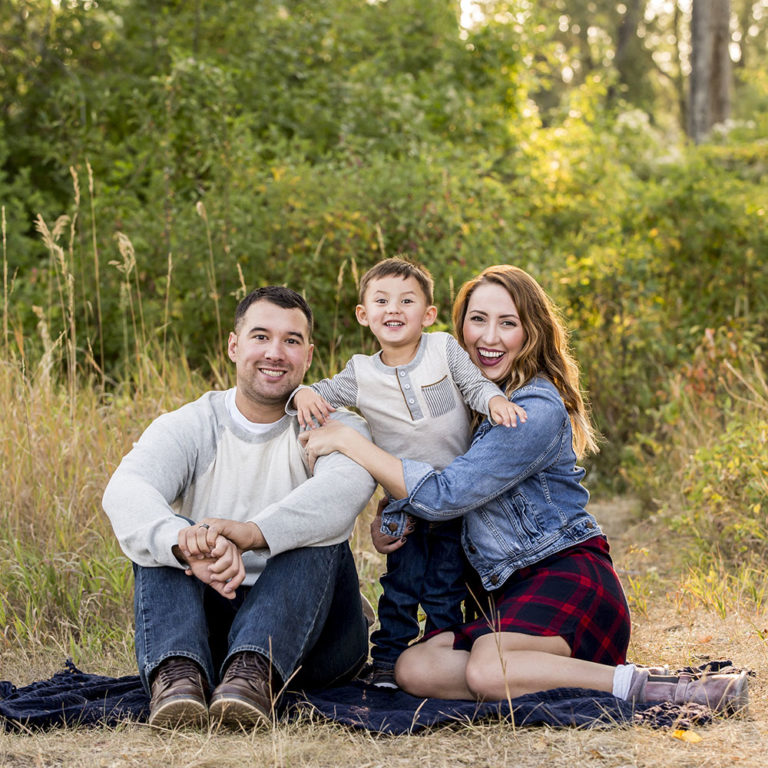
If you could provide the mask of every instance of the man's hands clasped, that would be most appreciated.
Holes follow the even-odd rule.
[[[255,524],[240,522],[219,518],[206,518],[196,524],[180,531],[178,537],[178,545],[180,552],[186,563],[185,573],[190,576],[194,576],[226,598],[233,599],[237,588],[241,585],[246,575],[242,557],[242,552],[254,549],[263,548],[266,544],[259,528]]]

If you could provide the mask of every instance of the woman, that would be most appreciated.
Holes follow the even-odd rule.
[[[498,700],[557,687],[579,687],[609,691],[622,698],[640,701],[697,701],[719,709],[744,709],[747,701],[746,674],[670,677],[624,663],[630,632],[629,610],[610,557],[608,545],[595,519],[584,509],[589,495],[580,483],[585,471],[576,465],[577,456],[596,449],[595,435],[579,387],[578,369],[568,350],[566,333],[553,304],[533,278],[518,268],[505,265],[488,268],[461,288],[452,311],[456,336],[475,364],[529,414],[527,421],[512,429],[485,421],[477,429],[470,450],[439,473],[423,463],[391,456],[352,430],[334,423],[303,435],[311,459],[338,449],[365,467],[396,501],[385,508],[384,525],[398,538],[406,532],[406,506],[411,514],[432,521],[463,517],[462,543],[468,559],[482,581],[483,594],[477,597],[485,616],[451,630],[439,632],[408,648],[398,659],[395,676],[400,687],[414,695],[444,698]]]

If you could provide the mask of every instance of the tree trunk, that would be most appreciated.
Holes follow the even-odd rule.
[[[616,40],[614,64],[618,73],[624,96],[629,102],[645,110],[653,118],[654,90],[648,72],[653,66],[653,61],[638,33],[639,25],[643,18],[647,4],[646,0],[625,0],[625,12],[619,16],[619,21],[616,31]]]
[[[675,3],[674,20],[674,33],[676,42],[677,62],[677,72],[675,76],[675,89],[678,101],[680,116],[680,128],[685,131],[689,130],[689,106],[686,95],[683,55],[681,42],[684,38],[683,31],[683,13],[679,3]]]
[[[725,121],[730,115],[731,62],[729,53],[730,33],[730,0],[693,0],[691,30],[692,55],[690,85],[689,134],[697,144],[706,139],[713,125]]]

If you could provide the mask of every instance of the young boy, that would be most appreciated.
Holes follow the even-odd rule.
[[[440,469],[467,450],[470,440],[470,407],[508,426],[515,426],[518,416],[524,420],[526,414],[511,403],[497,386],[484,377],[450,333],[422,333],[436,318],[437,310],[433,303],[433,282],[428,270],[399,258],[388,258],[376,264],[362,277],[356,315],[359,324],[369,327],[380,344],[380,352],[372,356],[354,355],[343,371],[333,377],[294,391],[293,408],[302,427],[311,428],[314,418],[322,425],[335,407],[356,406],[368,422],[374,443],[395,455],[425,461]],[[404,546],[387,556],[387,572],[381,579],[383,591],[378,604],[380,627],[372,636],[373,685],[395,689],[394,666],[399,655],[419,633],[417,611],[420,603],[426,615],[426,632],[462,622],[461,604],[466,592],[460,539],[461,518],[437,524],[418,521]]]

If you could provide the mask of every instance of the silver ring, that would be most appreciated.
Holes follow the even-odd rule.
[[[202,523],[198,526],[201,528],[208,529],[210,528],[209,524],[205,523]]]

